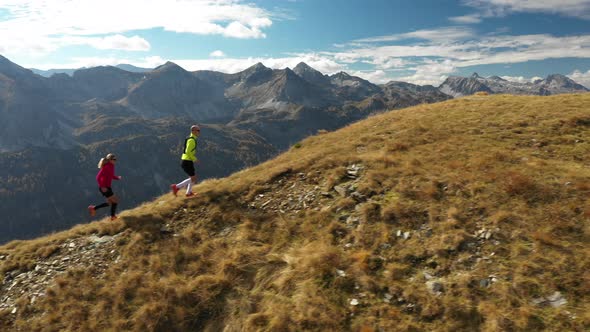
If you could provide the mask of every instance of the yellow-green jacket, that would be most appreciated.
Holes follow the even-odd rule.
[[[185,141],[185,149],[183,152],[181,159],[184,160],[193,161],[193,162],[197,161],[196,154],[197,142],[197,138],[195,135],[191,134]]]

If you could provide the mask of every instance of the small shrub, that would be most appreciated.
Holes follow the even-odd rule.
[[[513,196],[524,195],[534,193],[537,189],[535,181],[530,177],[524,174],[515,172],[510,172],[504,179],[504,188],[507,193]]]
[[[387,275],[393,280],[398,281],[403,280],[409,275],[412,270],[411,266],[405,264],[397,263],[390,263],[386,265],[385,270]]]
[[[504,224],[508,224],[513,225],[521,220],[521,218],[517,215],[511,212],[501,210],[491,215],[490,219],[495,226],[503,225]]]
[[[393,143],[387,146],[387,152],[391,153],[394,152],[401,152],[406,151],[410,148],[409,147],[407,144],[400,142],[393,142]]]

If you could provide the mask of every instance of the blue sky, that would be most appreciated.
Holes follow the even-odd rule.
[[[439,84],[450,75],[468,75],[477,71],[481,76],[497,75],[516,81],[527,81],[553,73],[565,74],[590,88],[590,0],[417,0],[409,1],[387,0],[176,0],[0,0],[0,54],[25,67],[42,69],[75,68],[126,63],[142,67],[154,67],[170,60],[191,71],[205,69],[233,73],[260,62],[271,68],[293,67],[301,60],[326,74],[345,71],[377,83],[398,80],[421,84]]]

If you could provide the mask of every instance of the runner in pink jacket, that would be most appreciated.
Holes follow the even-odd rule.
[[[104,164],[104,165],[99,171],[96,177],[97,182],[99,186],[99,187],[103,187],[110,188],[111,186],[112,180],[120,180],[120,177],[115,175],[114,166],[113,162],[109,162]],[[111,159],[111,161],[116,161],[116,159]]]
[[[98,165],[99,171],[96,177],[100,193],[106,198],[107,202],[97,205],[91,205],[87,207],[91,216],[95,216],[96,210],[111,205],[111,220],[117,219],[116,212],[118,201],[118,197],[113,192],[111,186],[112,180],[120,180],[121,176],[116,176],[114,167],[117,159],[114,154],[108,154],[106,157],[101,159]]]

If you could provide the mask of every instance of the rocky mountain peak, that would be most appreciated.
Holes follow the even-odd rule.
[[[548,75],[546,79],[538,83],[540,85],[544,88],[554,93],[562,93],[567,92],[573,90],[579,92],[583,92],[590,91],[585,87],[577,83],[571,79],[566,76],[559,74],[552,74]]]
[[[259,62],[254,65],[237,74],[237,76],[242,82],[248,86],[252,86],[260,84],[267,80],[271,78],[273,70],[263,65],[263,64]]]
[[[188,73],[187,71],[178,65],[172,62],[169,61],[164,64],[154,69],[153,72],[160,73],[169,72]]]
[[[22,67],[12,62],[6,58],[0,55],[0,74],[2,74],[13,79],[26,77],[27,76],[32,76],[35,74],[30,70]]]
[[[506,81],[506,80],[498,76],[494,76],[496,75],[489,77],[489,79],[497,81]]]
[[[246,73],[253,73],[257,72],[270,70],[270,69],[260,62],[259,62],[243,71]]]
[[[299,73],[310,72],[319,72],[313,68],[305,63],[306,62],[300,62],[293,68],[293,72],[294,71],[299,74]]]
[[[347,73],[343,71],[341,71],[331,76],[332,78],[341,79],[347,79],[351,77],[353,77]]]
[[[301,78],[297,73],[292,70],[288,67],[283,70],[282,71],[282,75],[290,79],[295,79],[300,80]]]
[[[293,70],[296,74],[305,80],[311,83],[316,85],[325,87],[330,85],[330,79],[325,75],[303,62],[300,62]]]
[[[475,79],[480,78],[482,77],[480,76],[479,76],[477,72],[474,72],[470,77]]]
[[[123,70],[113,66],[98,66],[96,67],[84,68],[76,70],[73,74],[72,76],[76,78],[77,77],[84,77],[96,75],[115,74],[123,74],[127,72]]]
[[[563,75],[559,74],[551,74],[547,76],[546,81],[558,80],[565,81],[570,80],[569,78]]]

